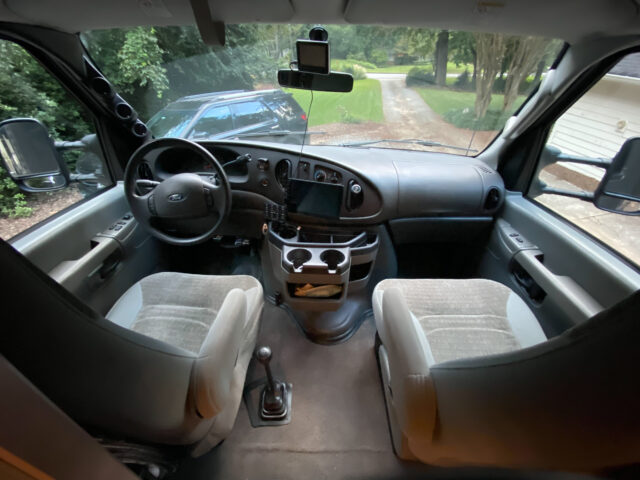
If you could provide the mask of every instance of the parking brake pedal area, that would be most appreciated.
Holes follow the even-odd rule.
[[[243,395],[247,408],[252,426],[254,427],[286,425],[291,422],[292,390],[292,385],[278,380],[273,376],[270,364],[272,357],[271,348],[264,346],[256,351],[255,358],[265,369],[266,377],[258,380],[247,385],[244,390]]]

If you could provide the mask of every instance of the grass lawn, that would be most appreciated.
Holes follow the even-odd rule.
[[[309,123],[310,127],[331,123],[358,123],[367,121],[374,122],[384,122],[380,84],[378,80],[368,79],[355,81],[353,91],[349,93],[317,92],[312,93],[314,98]],[[307,91],[291,89],[287,91],[292,93],[294,98],[307,113],[311,94]]]
[[[447,112],[454,109],[474,108],[475,100],[475,92],[464,92],[453,90],[420,87],[416,89],[425,102],[437,113],[442,116]],[[504,96],[499,94],[493,94],[489,110],[501,110],[503,105]],[[519,95],[514,105],[514,109],[518,108],[526,98],[524,95]]]
[[[367,69],[367,72],[376,73],[399,73],[406,74],[411,69],[416,66],[425,66],[428,64],[422,64],[418,65],[395,65],[372,68]]]
[[[453,62],[448,62],[447,65],[447,74],[460,74],[462,73],[466,70],[468,70],[470,75],[473,74],[473,64],[461,64],[458,66]]]

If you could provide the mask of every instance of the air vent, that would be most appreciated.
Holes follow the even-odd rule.
[[[143,161],[138,167],[138,178],[140,179],[149,180],[153,180],[153,175],[151,169],[147,163]]]
[[[482,171],[483,173],[488,174],[493,174],[493,171],[487,167],[483,166],[478,166],[478,169]]]
[[[484,205],[484,210],[494,210],[499,205],[501,198],[501,193],[499,189],[495,187],[492,187],[487,194]]]

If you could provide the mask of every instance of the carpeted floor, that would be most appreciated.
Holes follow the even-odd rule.
[[[383,397],[373,348],[375,331],[372,319],[367,319],[353,337],[343,344],[322,347],[307,340],[285,311],[266,303],[258,345],[270,345],[274,354],[273,368],[279,378],[293,384],[292,421],[287,426],[252,428],[243,402],[231,436],[213,451],[203,457],[185,461],[175,478],[194,479],[226,479],[377,478],[404,477],[414,471],[425,473],[427,466],[399,461],[394,455],[388,429]],[[252,361],[247,378],[247,383],[264,376],[263,368]]]
[[[398,460],[392,450],[383,397],[373,348],[375,329],[372,318],[368,318],[353,337],[344,343],[332,346],[317,345],[306,339],[285,311],[270,304],[265,304],[258,344],[271,346],[274,356],[272,365],[278,379],[293,383],[292,422],[285,426],[252,428],[245,405],[241,405],[232,434],[210,453],[199,458],[184,460],[178,471],[167,480],[306,479],[395,479],[418,478],[432,480],[587,480],[595,478],[587,475],[545,472],[519,472],[497,469],[457,468],[440,468]],[[263,367],[252,361],[247,377],[247,384],[264,376]]]

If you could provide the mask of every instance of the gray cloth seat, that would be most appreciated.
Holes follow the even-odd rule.
[[[255,346],[263,303],[263,289],[255,278],[247,276],[213,276],[160,273],[145,278],[130,288],[117,302],[105,318],[92,310],[38,269],[5,242],[0,242],[0,258],[4,273],[12,282],[5,282],[4,321],[0,323],[0,351],[15,367],[57,405],[81,425],[101,434],[157,444],[188,445],[195,456],[205,453],[231,433],[240,403],[247,369]]]
[[[457,359],[502,353],[537,344],[547,339],[536,318],[521,298],[507,287],[499,283],[483,279],[458,280],[454,279],[415,279],[407,280],[390,279],[379,282],[374,293],[374,304],[380,307],[384,291],[393,288],[399,288],[416,325],[416,331],[425,350],[426,358],[429,365]],[[377,322],[378,332],[385,337],[385,322]]]
[[[373,293],[374,316],[380,340],[377,351],[394,448],[399,457],[436,465],[485,465],[512,467],[594,470],[640,461],[640,417],[636,404],[639,387],[632,380],[639,361],[640,322],[636,319],[640,306],[639,293],[555,338],[547,340],[533,313],[515,293],[501,284],[487,280],[407,280],[389,279],[378,284]],[[607,444],[615,436],[615,445]]]
[[[245,275],[223,276],[183,274],[182,273],[162,272],[144,278],[128,289],[107,313],[106,318],[123,327],[184,349],[193,353],[198,353],[229,292],[233,289],[241,289],[247,296],[248,308],[243,337],[249,340],[253,337],[255,343],[257,315],[262,307],[262,288],[255,278]]]
[[[240,405],[247,369],[256,345],[260,316],[263,305],[263,290],[259,282],[253,277],[245,275],[222,276],[185,274],[170,272],[162,272],[145,277],[127,290],[106,315],[107,319],[122,327],[187,351],[198,357],[192,376],[197,384],[192,393],[198,415],[213,421],[205,437],[198,442],[193,451],[196,456],[204,453],[224,439],[231,431]]]

